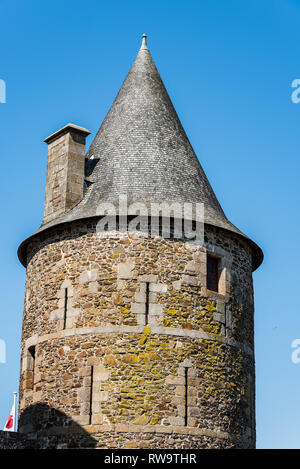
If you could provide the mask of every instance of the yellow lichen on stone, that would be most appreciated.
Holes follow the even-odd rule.
[[[134,421],[132,423],[136,425],[144,425],[148,424],[149,420],[149,417],[145,415],[141,415],[134,419]]]
[[[152,417],[150,421],[150,424],[153,425],[157,424],[159,422],[159,418],[157,417]]]
[[[208,301],[205,307],[206,310],[210,312],[212,312],[216,311],[216,308],[214,302]]]
[[[125,354],[122,359],[123,362],[129,364],[134,364],[138,362],[139,360],[138,356],[134,354]]]

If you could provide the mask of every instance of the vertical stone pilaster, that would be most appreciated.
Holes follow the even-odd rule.
[[[68,210],[75,206],[83,198],[84,171],[85,161],[85,142],[86,136],[90,134],[88,130],[73,124],[67,124],[67,125],[45,139],[48,146],[47,174],[44,216],[43,223],[46,223],[63,214]]]

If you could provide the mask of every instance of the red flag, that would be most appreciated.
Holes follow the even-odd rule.
[[[3,430],[6,431],[14,431],[15,429],[15,423],[16,411],[15,413],[16,407],[16,399],[14,399],[14,403],[11,410],[8,418]]]
[[[12,415],[10,414],[8,418],[7,422],[5,426],[5,429],[9,429],[13,428],[13,422],[14,420]]]

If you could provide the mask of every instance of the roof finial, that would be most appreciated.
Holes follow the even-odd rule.
[[[147,35],[145,34],[143,34],[142,39],[142,44],[140,50],[148,50],[147,43]]]

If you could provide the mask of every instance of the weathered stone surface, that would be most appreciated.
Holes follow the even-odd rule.
[[[97,280],[98,274],[98,270],[94,269],[90,270],[88,270],[81,273],[79,279],[79,283],[82,284],[88,282],[94,282]]]
[[[111,447],[125,447],[127,441],[137,437],[148,447],[233,447],[239,439],[239,447],[253,446],[254,430],[252,419],[254,386],[252,349],[253,345],[253,305],[251,299],[251,254],[247,246],[229,235],[223,236],[213,227],[205,231],[210,244],[219,244],[232,258],[230,295],[204,296],[200,287],[182,283],[188,264],[196,253],[185,242],[153,238],[145,233],[107,235],[99,242],[94,224],[73,226],[72,236],[62,230],[60,236],[55,232],[36,246],[32,245],[27,272],[27,285],[31,285],[30,301],[25,303],[22,350],[23,362],[20,403],[21,422],[23,411],[41,403],[51,403],[51,408],[60,410],[66,415],[56,420],[72,418],[82,429],[86,425],[96,447],[107,447],[109,438]],[[58,309],[59,293],[65,281],[73,295],[67,300],[78,313],[71,328],[62,331],[51,313]],[[131,278],[118,280],[119,258],[112,256],[122,239],[129,241],[122,244],[122,256],[130,258]],[[35,380],[33,385],[26,358],[28,345],[36,345]],[[210,430],[211,420],[223,432],[230,432],[231,440],[222,439],[214,432],[209,437],[202,433]],[[148,314],[149,324],[145,326],[146,282],[150,283],[149,295],[154,294],[155,304],[149,301]],[[55,431],[62,441],[80,445],[83,437],[65,438],[55,422]],[[49,428],[48,411],[39,415],[38,424],[44,429]],[[64,261],[52,271],[52,256],[64,252]],[[231,323],[225,324],[228,335],[224,335],[224,302],[232,317]],[[127,430],[120,433],[111,430],[103,431],[109,425],[126,426]],[[188,387],[188,425],[185,429],[186,383]],[[35,421],[32,417],[33,426],[21,423],[25,431],[33,431]],[[47,445],[55,445],[56,436],[47,437]],[[89,282],[86,271],[98,271],[96,281],[94,273]],[[243,440],[247,428],[252,428],[252,433]],[[93,388],[91,405],[91,376],[93,366]],[[88,287],[91,282],[97,286],[92,292]],[[201,436],[193,434],[199,428],[203,429]],[[87,423],[92,408],[91,425]],[[172,433],[172,442],[168,440]]]
[[[130,280],[133,276],[134,267],[134,262],[129,260],[129,261],[122,263],[118,265],[118,278],[121,280],[125,280],[123,279]]]
[[[48,144],[47,176],[44,218],[43,222],[46,223],[54,219],[63,214],[82,200],[83,192],[85,165],[85,138],[90,132],[73,124],[69,124],[45,140]],[[62,258],[58,256],[54,259],[58,261]]]
[[[38,446],[36,442],[25,435],[16,432],[12,432],[0,431],[0,450],[5,449],[26,449],[33,448],[37,446]]]
[[[134,419],[133,424],[138,425],[146,425],[149,421],[149,416],[142,415]]]

